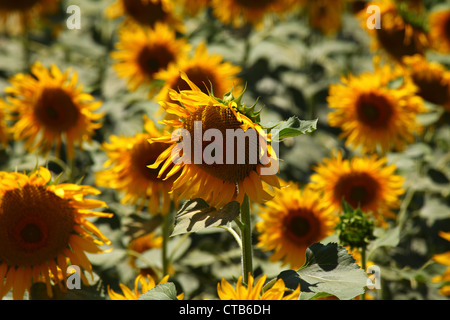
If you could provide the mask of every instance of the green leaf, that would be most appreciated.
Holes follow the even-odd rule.
[[[306,252],[306,260],[304,265],[298,270],[287,270],[280,273],[278,277],[283,279],[287,287],[295,290],[300,283],[301,293],[299,299],[304,300],[308,300],[329,295],[333,295],[342,300],[348,300],[364,293],[364,288],[367,284],[368,275],[355,263],[355,259],[348,253],[346,249],[334,243],[330,243],[326,245],[319,243],[315,243],[308,248]]]
[[[178,300],[177,298],[177,294],[175,285],[171,282],[160,284],[154,288],[141,295],[138,299],[139,300]]]
[[[240,203],[233,201],[227,204],[220,210],[210,206],[202,199],[198,198],[192,200],[186,201],[175,217],[175,225],[171,236],[198,231],[207,228],[225,225],[237,218],[240,212]]]
[[[300,120],[298,117],[294,116],[287,120],[283,121],[276,125],[271,127],[272,139],[274,141],[281,141],[286,138],[293,137],[304,134],[314,132],[317,128],[317,119],[313,120]]]

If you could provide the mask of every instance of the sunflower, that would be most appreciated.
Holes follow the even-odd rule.
[[[0,29],[4,29],[14,34],[20,34],[31,28],[36,26],[36,22],[46,15],[54,13],[58,7],[59,0],[21,0],[17,1],[5,0],[0,0]]]
[[[261,220],[257,222],[256,227],[260,234],[258,244],[263,250],[274,250],[274,251],[269,261],[283,261],[283,265],[289,264],[291,269],[298,269],[304,264],[306,249],[312,244],[320,241],[334,232],[334,229],[337,223],[337,215],[333,212],[331,208],[325,208],[320,205],[322,200],[320,194],[307,186],[302,191],[295,182],[290,182],[282,187],[275,195],[273,199],[265,203],[258,214]]]
[[[273,286],[263,292],[263,287],[267,278],[267,275],[262,275],[255,285],[253,276],[249,273],[248,284],[246,287],[242,282],[242,276],[239,277],[235,288],[223,278],[217,286],[217,290],[220,300],[298,300],[300,292],[300,286],[294,291],[287,289],[283,280],[282,279],[278,279]]]
[[[430,46],[437,51],[441,53],[446,54],[450,53],[450,9],[445,10],[441,10],[433,12],[429,15],[429,19],[428,21],[430,30],[429,32]]]
[[[443,106],[450,112],[450,73],[441,63],[426,60],[422,55],[413,55],[415,56],[405,57],[403,62],[410,71],[411,77],[413,81],[418,88],[417,94],[427,101],[439,105]]]
[[[147,292],[156,287],[155,281],[152,277],[148,276],[138,275],[135,280],[134,287],[134,291],[133,291],[123,284],[119,285],[123,293],[124,294],[120,294],[115,292],[108,286],[108,294],[111,300],[137,300],[142,295]],[[167,274],[157,285],[167,283],[169,277]],[[183,300],[184,296],[184,293],[180,293],[182,294],[177,295],[178,300]]]
[[[325,34],[333,34],[339,31],[342,25],[342,16],[346,0],[338,0],[340,1],[332,0],[315,0],[313,1],[307,1],[307,7],[308,17],[310,26],[316,29]]]
[[[190,16],[195,16],[199,14],[202,10],[206,10],[210,6],[211,0],[178,0],[178,1],[182,7],[183,13],[184,13]]]
[[[274,15],[280,17],[298,5],[302,1],[292,0],[211,0],[211,8],[212,6],[214,16],[225,24],[230,24],[234,27],[240,27],[246,24],[250,24],[259,29],[263,28],[265,18]]]
[[[379,158],[375,155],[360,157],[353,157],[351,160],[342,158],[342,153],[338,152],[336,156],[324,159],[323,163],[318,164],[314,169],[315,173],[311,177],[311,187],[323,193],[322,200],[322,205],[326,208],[332,208],[334,212],[342,213],[342,201],[344,200],[354,208],[360,207],[363,212],[367,214],[371,214],[375,219],[378,225],[386,226],[386,219],[395,219],[394,210],[398,209],[400,204],[400,196],[404,193],[403,184],[405,179],[401,176],[394,174],[396,167],[395,165],[388,165],[385,157]]]
[[[184,38],[177,38],[175,32],[168,25],[156,23],[153,29],[133,24],[129,24],[125,26],[121,26],[118,33],[119,41],[116,45],[117,50],[111,53],[111,56],[114,61],[113,67],[120,78],[127,79],[128,89],[133,92],[140,86],[144,84],[151,84],[157,72],[168,68],[170,64],[175,63],[187,54],[191,47]]]
[[[77,86],[78,76],[74,71],[70,77],[70,69],[63,73],[53,63],[48,70],[41,63],[37,62],[31,68],[32,75],[26,74],[17,74],[10,79],[12,86],[5,89],[8,94],[6,107],[12,114],[15,122],[11,129],[14,140],[26,140],[25,147],[30,152],[37,151],[46,154],[55,146],[58,155],[64,138],[66,145],[68,158],[73,160],[76,143],[80,149],[84,141],[91,142],[95,131],[103,125],[97,121],[103,117],[103,113],[94,113],[101,105],[101,101],[95,101],[92,95],[82,92],[81,85]]]
[[[124,24],[131,23],[136,23],[153,28],[158,22],[172,26],[176,30],[182,32],[184,27],[180,18],[176,16],[174,4],[171,0],[118,0],[106,8],[105,12],[106,18],[115,19],[125,16]]]
[[[279,187],[278,178],[273,174],[261,174],[266,165],[273,166],[277,161],[276,156],[266,138],[268,139],[260,126],[239,110],[243,110],[234,99],[226,101],[204,93],[182,72],[181,78],[188,83],[190,90],[182,90],[178,94],[174,89],[170,93],[172,100],[180,104],[162,101],[161,105],[169,114],[177,116],[178,120],[166,120],[162,122],[176,129],[173,139],[170,135],[153,140],[153,142],[164,142],[170,146],[161,154],[151,168],[157,168],[162,164],[160,175],[164,174],[168,167],[173,166],[171,170],[165,175],[165,180],[176,174],[180,175],[173,183],[173,191],[180,190],[180,198],[202,198],[212,207],[220,207],[235,199],[241,203],[246,193],[251,201],[262,202],[271,198],[272,186]],[[199,129],[206,132],[210,129],[220,132],[223,141],[201,142],[200,148],[197,143],[204,138],[196,136]],[[239,132],[244,133],[247,137],[240,147],[244,148],[244,152],[238,152],[235,141],[226,144],[230,130],[238,136]],[[213,146],[210,154],[217,153],[209,159],[204,158],[205,152]],[[176,135],[183,130],[188,133],[189,137],[181,135],[177,141]],[[264,151],[264,159],[257,157]],[[192,137],[190,143],[183,139]],[[190,148],[193,152],[186,152],[185,148]],[[197,158],[200,150],[202,159]]]
[[[36,282],[46,282],[48,296],[52,296],[51,282],[58,282],[61,289],[65,289],[67,267],[74,264],[91,273],[92,267],[85,253],[103,253],[99,246],[111,243],[88,218],[95,217],[112,217],[112,214],[89,210],[107,206],[104,202],[96,199],[85,199],[85,196],[98,195],[100,191],[90,186],[65,183],[61,184],[51,183],[51,173],[46,169],[41,167],[29,175],[12,172],[0,172],[0,297],[4,296],[12,287],[14,299],[22,299],[25,291],[29,291],[32,284]],[[81,273],[81,277],[84,283],[88,284],[87,278]],[[62,271],[63,279],[58,276]]]
[[[450,296],[450,255],[450,251],[449,251],[442,253],[433,255],[433,260],[438,263],[449,267],[446,270],[443,274],[435,277],[433,277],[432,282],[442,282],[444,283],[440,289],[440,293],[445,296]],[[446,232],[440,231],[439,236],[448,241],[450,241],[450,232]]]
[[[233,87],[239,90],[242,80],[236,76],[241,72],[241,68],[232,64],[227,61],[223,61],[223,57],[218,54],[209,54],[205,43],[201,42],[196,48],[193,56],[182,59],[176,64],[170,65],[167,70],[163,70],[154,77],[165,82],[159,93],[155,98],[158,101],[170,99],[169,94],[170,90],[185,90],[190,88],[181,77],[180,72],[186,73],[190,80],[205,93],[212,91],[216,97],[222,97]]]
[[[402,150],[405,145],[414,141],[415,134],[420,133],[422,129],[416,117],[420,113],[425,112],[425,107],[422,98],[417,95],[417,88],[409,77],[404,75],[404,69],[398,66],[392,68],[388,65],[380,66],[376,65],[374,72],[364,73],[358,76],[350,75],[346,78],[341,77],[341,83],[330,85],[328,100],[331,111],[328,115],[328,121],[331,127],[339,127],[342,131],[339,138],[344,138],[347,146],[361,147],[362,152],[386,152],[393,149]]]
[[[151,232],[131,240],[128,246],[129,251],[135,253],[130,255],[130,264],[134,269],[138,268],[136,264],[137,254],[141,254],[148,250],[162,248],[163,237],[157,235],[153,232]],[[139,273],[142,275],[149,275],[153,277],[156,276],[153,268],[149,268],[139,269]]]
[[[400,62],[403,57],[418,54],[424,54],[429,45],[427,33],[423,30],[423,26],[419,25],[410,21],[405,21],[404,15],[400,14],[396,2],[392,0],[383,0],[379,1],[372,1],[367,3],[367,7],[373,5],[380,7],[380,20],[381,28],[368,29],[367,26],[368,13],[363,9],[358,16],[360,18],[362,26],[372,37],[372,42],[371,47],[373,51],[378,51],[382,50],[387,53],[389,57],[393,58],[396,62]]]
[[[177,176],[176,175],[171,178],[164,181],[158,177],[159,169],[149,169],[147,166],[154,163],[158,157],[168,146],[164,143],[148,143],[148,139],[159,137],[163,135],[155,126],[153,122],[148,117],[144,116],[144,132],[128,137],[112,135],[109,142],[104,142],[101,147],[106,153],[108,160],[103,164],[106,169],[96,173],[96,184],[101,187],[113,188],[124,194],[120,202],[134,205],[138,205],[140,209],[146,204],[151,214],[165,214],[169,212],[172,202],[177,203],[176,193],[169,194],[173,183]]]

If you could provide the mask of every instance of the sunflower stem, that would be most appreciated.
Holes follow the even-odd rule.
[[[162,242],[162,258],[163,272],[163,276],[168,275],[170,261],[168,253],[168,244],[170,233],[171,220],[171,216],[172,210],[171,211],[163,215],[162,234],[163,239]]]
[[[361,251],[361,260],[362,268],[365,272],[366,270],[366,246],[362,246]],[[361,295],[361,300],[365,300],[365,293],[364,293],[362,294]]]
[[[241,230],[242,246],[242,254],[241,258],[243,283],[248,284],[248,276],[253,274],[252,248],[252,229],[251,225],[250,204],[249,198],[245,194],[243,202],[241,205],[241,218],[242,226]]]

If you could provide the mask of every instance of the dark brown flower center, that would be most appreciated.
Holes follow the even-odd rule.
[[[40,0],[13,0],[15,1],[7,0],[0,0],[0,9],[4,9],[14,11],[23,11],[31,9],[34,5],[38,3]]]
[[[138,22],[144,25],[147,25],[153,27],[157,21],[164,21],[167,17],[167,13],[164,9],[161,1],[152,1],[132,0],[123,0],[124,5],[126,13]]]
[[[80,116],[80,111],[73,101],[72,97],[65,91],[59,88],[45,88],[42,92],[36,103],[34,111],[37,119],[44,125],[46,129],[56,132],[61,132],[69,130],[76,125]]]
[[[142,48],[138,56],[137,60],[139,66],[144,73],[151,77],[157,72],[162,69],[166,69],[170,62],[174,61],[174,54],[167,48],[162,46],[160,47],[152,47],[154,48],[146,47]]]
[[[264,8],[274,2],[274,0],[236,0],[237,3],[242,6],[247,8],[256,9]]]
[[[241,124],[236,118],[229,107],[209,106],[205,107],[201,107],[188,118],[185,123],[185,128],[189,131],[191,138],[191,162],[207,173],[225,182],[229,182],[236,183],[243,180],[248,177],[251,171],[256,171],[257,164],[259,159],[258,154],[258,135],[256,130],[250,128],[244,134],[243,130],[235,131],[241,128]],[[199,128],[195,129],[195,122],[201,123],[201,133],[203,134],[209,129],[217,129],[222,138],[222,144],[215,142],[215,136],[209,141],[204,141],[203,136],[197,136],[200,132]],[[201,163],[195,163],[196,145],[202,145],[201,156],[202,156]],[[214,163],[208,164],[204,158],[210,156],[215,158]],[[227,152],[233,150],[233,155],[227,156]],[[206,152],[206,148],[211,148],[212,153]],[[209,147],[214,142],[217,148]],[[215,153],[216,149],[220,154]],[[240,137],[237,136],[241,133]]]
[[[307,245],[319,240],[320,234],[321,232],[320,223],[316,217],[313,212],[308,209],[297,209],[289,212],[287,216],[284,219],[283,225],[285,226],[285,232],[288,238],[294,243],[301,245]]]
[[[363,209],[370,205],[377,200],[378,195],[379,191],[379,184],[372,176],[364,172],[359,173],[354,173],[347,175],[342,176],[338,181],[335,187],[334,191],[335,199],[340,203],[343,199],[348,203],[355,208],[359,206]]]
[[[368,126],[372,128],[386,128],[393,114],[393,109],[389,101],[383,96],[372,93],[367,94],[362,94],[358,99],[356,106],[357,117],[359,121]]]

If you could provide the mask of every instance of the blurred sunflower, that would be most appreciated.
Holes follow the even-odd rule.
[[[170,115],[175,115],[179,119],[161,121],[177,130],[182,129],[188,132],[191,137],[190,142],[177,141],[168,135],[152,141],[168,143],[168,148],[161,154],[151,168],[156,168],[162,165],[159,175],[163,175],[167,168],[173,165],[172,169],[165,175],[165,180],[176,174],[180,175],[173,183],[173,191],[180,190],[180,198],[201,198],[214,207],[220,207],[231,201],[235,200],[241,203],[246,193],[251,200],[259,203],[270,199],[274,195],[270,194],[272,186],[279,187],[279,181],[275,175],[261,174],[261,170],[266,166],[261,163],[262,158],[258,158],[259,152],[264,151],[268,166],[273,164],[277,159],[260,126],[242,112],[242,106],[238,105],[234,99],[230,101],[224,101],[203,93],[183,72],[180,77],[188,83],[190,90],[181,90],[178,94],[174,89],[170,93],[171,99],[180,103],[175,103],[162,101],[161,105]],[[211,148],[213,142],[203,141],[203,137],[195,137],[197,129],[194,129],[196,122],[201,122],[201,131],[205,132],[210,129],[219,130],[223,139],[222,143],[216,142],[220,149],[210,165],[203,159],[199,162],[195,157],[195,151],[185,155],[184,144],[188,145],[192,151],[195,147],[195,140],[200,139],[202,146],[201,154],[203,157],[206,148]],[[244,153],[238,151],[236,143],[231,144],[234,148],[232,161],[225,156],[226,150],[227,130],[234,131],[241,128],[244,133],[254,133],[255,140],[247,139],[240,147],[244,149]],[[238,163],[238,157],[244,158],[242,162]],[[268,148],[262,151],[264,142]],[[252,150],[256,154],[251,154]]]
[[[380,52],[381,49],[397,62],[401,61],[402,57],[417,54],[424,54],[429,45],[427,33],[419,23],[405,20],[406,14],[400,14],[398,4],[393,0],[368,1],[366,8],[374,4],[380,8],[380,20],[381,28],[367,29],[367,22],[368,14],[365,9],[361,11],[358,16],[361,20],[362,26],[372,37],[372,50]],[[417,15],[416,11],[412,11],[409,16]]]
[[[342,25],[342,16],[346,0],[315,0],[311,1],[307,1],[307,12],[310,26],[324,34],[333,34],[339,31]]]
[[[185,81],[181,78],[180,72],[186,73],[190,80],[205,93],[212,90],[214,95],[221,98],[233,87],[238,90],[240,87],[242,80],[236,76],[241,72],[241,68],[223,60],[222,56],[218,54],[209,54],[206,44],[202,42],[197,47],[192,57],[182,59],[176,64],[170,65],[167,70],[163,70],[154,77],[165,82],[155,99],[159,101],[163,100],[168,102],[170,99],[169,94],[170,90],[186,90],[190,88]]]
[[[48,70],[41,63],[37,62],[31,68],[32,75],[26,74],[18,74],[9,79],[12,86],[4,89],[8,95],[5,107],[12,113],[12,118],[15,122],[11,129],[14,140],[25,140],[25,147],[30,152],[38,151],[40,153],[46,154],[56,146],[56,152],[58,156],[64,139],[66,144],[67,158],[74,159],[75,144],[81,149],[83,142],[91,142],[95,131],[103,125],[97,121],[103,117],[103,113],[93,113],[101,106],[102,102],[94,100],[92,95],[82,92],[82,85],[77,86],[78,76],[74,71],[70,77],[70,70],[66,70],[63,74],[53,63]]]
[[[134,286],[134,291],[130,289],[123,284],[119,284],[123,294],[115,293],[108,285],[108,294],[111,300],[135,300],[139,299],[139,297],[152,289],[156,287],[155,281],[152,277],[148,276],[138,275],[135,280]],[[167,274],[157,285],[167,283],[169,277]],[[180,293],[182,294],[177,295],[178,300],[183,300],[184,296],[184,293]]]
[[[433,255],[433,260],[438,263],[444,265],[449,266],[445,272],[441,275],[440,275],[433,277],[432,282],[443,282],[443,284],[439,291],[442,295],[446,296],[450,296],[450,251],[446,251],[448,252]],[[446,240],[450,241],[450,232],[446,232],[440,231],[439,236]]]
[[[354,148],[361,147],[362,152],[386,152],[393,149],[402,150],[406,144],[413,142],[416,133],[420,133],[422,128],[418,122],[417,115],[426,111],[422,98],[417,95],[417,88],[409,77],[404,75],[404,69],[398,66],[392,68],[387,65],[381,66],[375,65],[375,71],[355,76],[350,74],[347,78],[341,77],[341,84],[331,84],[329,90],[328,102],[331,111],[328,115],[328,121],[331,127],[339,127],[342,131],[340,138],[346,139],[345,144]]]
[[[267,275],[263,275],[254,285],[254,277],[249,273],[248,284],[246,287],[242,282],[242,276],[239,277],[235,288],[223,278],[217,286],[217,290],[220,300],[298,300],[300,292],[300,286],[294,291],[287,289],[283,280],[279,279],[268,289],[263,292],[263,287],[267,278]]]
[[[47,295],[52,296],[51,284],[57,282],[61,289],[65,289],[67,267],[72,263],[91,273],[92,267],[85,253],[100,253],[105,252],[98,247],[111,243],[89,219],[102,217],[111,218],[112,214],[89,210],[107,206],[104,202],[96,199],[85,199],[85,196],[97,195],[101,192],[90,186],[65,183],[57,184],[51,181],[51,173],[46,169],[41,167],[29,175],[12,172],[0,172],[0,297],[4,296],[12,287],[14,299],[22,299],[25,291],[29,291],[33,282],[45,282],[47,287]],[[82,282],[88,284],[86,277],[81,273]],[[62,273],[63,277],[58,276]]]
[[[106,18],[115,19],[125,16],[125,24],[130,23],[136,23],[153,28],[158,22],[172,26],[176,30],[181,32],[184,30],[184,26],[180,18],[175,13],[175,8],[174,3],[170,0],[118,0],[106,8],[105,12]]]
[[[177,38],[175,32],[168,25],[156,23],[153,29],[133,24],[129,24],[125,26],[121,26],[118,33],[119,41],[116,45],[117,50],[111,53],[111,56],[114,61],[113,67],[120,78],[127,79],[127,86],[130,91],[134,91],[143,84],[151,85],[155,75],[159,71],[167,69],[170,64],[176,63],[183,57],[187,56],[190,46],[184,38]]]
[[[342,201],[344,200],[354,208],[360,207],[363,212],[367,214],[372,214],[378,225],[386,227],[386,219],[395,219],[396,216],[393,211],[399,208],[400,202],[399,197],[404,193],[403,184],[405,179],[401,176],[394,174],[396,167],[395,165],[387,165],[387,160],[384,156],[378,159],[376,155],[360,157],[355,157],[350,160],[342,158],[342,153],[338,151],[337,155],[326,159],[314,168],[315,173],[310,178],[312,182],[311,187],[323,193],[322,204],[325,208],[332,208],[333,211],[340,213],[342,210]]]
[[[450,112],[450,73],[441,63],[426,60],[422,55],[413,55],[415,56],[405,57],[403,61],[406,67],[410,70],[411,78],[418,88],[417,94],[427,101],[435,104],[443,106]]]
[[[274,198],[261,207],[258,214],[261,220],[257,222],[256,228],[260,234],[257,245],[264,250],[275,250],[269,260],[274,262],[278,261],[282,261],[284,265],[289,264],[291,269],[297,269],[304,265],[306,249],[312,244],[320,241],[334,232],[338,217],[330,207],[323,207],[320,205],[322,200],[321,194],[312,189],[307,186],[302,190],[293,182],[283,183],[283,187],[277,191]]]
[[[16,1],[6,0],[0,0],[0,29],[7,30],[14,34],[20,34],[31,28],[36,26],[37,21],[41,19],[46,15],[56,12],[59,4],[60,0],[20,0]]]
[[[147,166],[154,163],[159,156],[164,152],[167,147],[166,143],[148,143],[148,139],[155,138],[165,135],[167,132],[161,133],[155,126],[153,122],[148,117],[144,116],[144,132],[136,134],[135,136],[127,137],[112,135],[110,138],[111,143],[105,142],[102,144],[102,148],[106,153],[108,160],[103,164],[106,169],[96,173],[95,177],[95,181],[98,186],[115,189],[124,194],[120,202],[134,205],[138,204],[139,208],[147,205],[149,213],[154,214],[165,214],[169,212],[173,201],[176,206],[177,200],[176,193],[169,194],[172,187],[173,181],[178,177],[176,175],[164,181],[158,177],[159,168],[153,169],[148,168]]]
[[[189,15],[190,16],[195,16],[201,12],[201,11],[206,9],[210,7],[211,0],[177,0],[180,5],[182,6],[183,12],[184,13]]]
[[[153,231],[142,236],[136,238],[130,241],[128,245],[128,250],[132,252],[137,254],[141,254],[148,250],[162,248],[163,237],[156,235]],[[149,268],[139,269],[139,272],[141,275],[155,277],[156,275],[153,268]],[[130,264],[134,270],[138,268],[136,264],[137,255],[134,254],[130,256]]]
[[[441,53],[450,53],[450,9],[445,10],[441,10],[433,12],[429,15],[429,19],[428,21],[430,30],[429,33],[430,44],[432,48]]]
[[[240,27],[246,24],[250,24],[259,29],[263,27],[265,17],[272,15],[282,16],[284,14],[290,11],[303,1],[289,0],[211,0],[211,8],[212,6],[214,16],[216,17],[225,24],[232,24],[233,27]]]
[[[9,134],[7,126],[5,119],[5,115],[2,109],[5,105],[5,104],[1,98],[0,101],[0,146],[5,146],[8,144],[9,138]]]

